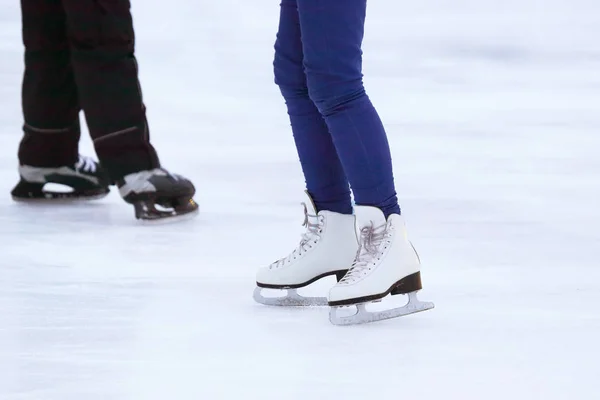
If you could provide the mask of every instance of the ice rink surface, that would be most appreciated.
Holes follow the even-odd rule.
[[[277,1],[203,0],[133,1],[141,79],[155,146],[167,168],[191,177],[198,189],[199,218],[178,225],[139,226],[116,192],[100,202],[73,206],[29,206],[12,203],[8,193],[16,181],[16,148],[21,135],[20,86],[23,65],[18,2],[3,2],[0,16],[0,400],[199,400],[443,399],[470,400],[595,400],[600,392],[600,105],[600,5],[597,0],[481,0],[371,1],[364,49],[367,90],[384,120],[392,147],[399,195],[412,239],[422,258],[424,286],[420,298],[437,303],[433,311],[370,325],[343,328],[330,325],[327,309],[273,309],[252,302],[255,269],[285,255],[297,245],[302,229],[303,180],[282,99],[272,81],[272,55],[278,12]],[[87,134],[81,144],[82,153],[94,154]],[[326,293],[329,281],[308,291]]]

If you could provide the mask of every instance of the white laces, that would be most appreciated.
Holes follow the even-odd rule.
[[[390,244],[390,233],[387,224],[375,227],[372,221],[371,224],[360,229],[360,238],[359,247],[354,261],[351,267],[340,283],[344,283],[349,284],[363,276],[371,270],[376,265],[382,253]]]
[[[76,170],[80,171],[93,173],[96,172],[97,168],[97,164],[96,163],[92,158],[80,155],[78,161],[75,166]]]
[[[305,217],[302,225],[306,227],[306,231],[302,234],[302,238],[298,247],[289,255],[271,264],[270,268],[277,268],[286,265],[301,256],[315,245],[320,240],[324,221],[324,217],[319,215],[309,214],[305,203],[301,203],[304,207],[304,213]]]

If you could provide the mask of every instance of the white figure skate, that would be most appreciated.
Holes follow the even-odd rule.
[[[298,247],[289,255],[259,270],[256,278],[257,286],[254,292],[254,300],[261,304],[277,306],[328,306],[328,297],[306,297],[298,294],[297,289],[304,287],[320,279],[335,274],[338,281],[344,276],[356,255],[358,244],[356,233],[355,216],[336,213],[328,211],[321,211],[317,213],[313,202],[307,191],[308,203],[303,203],[305,216],[304,223],[306,230]],[[263,288],[287,290],[287,295],[283,297],[264,297],[261,292]]]
[[[349,325],[371,322],[393,318],[434,308],[434,303],[418,301],[416,293],[422,288],[420,273],[420,260],[414,248],[408,239],[403,217],[395,213],[386,220],[381,210],[375,207],[357,206],[356,211],[360,229],[360,248],[352,265],[347,274],[329,292],[330,320],[334,325]],[[380,300],[388,295],[408,294],[408,301],[405,306],[384,311],[372,312],[365,309],[368,303]],[[346,306],[356,306],[358,312],[349,316],[340,316],[340,309]]]

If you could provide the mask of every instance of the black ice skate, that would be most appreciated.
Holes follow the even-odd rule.
[[[173,174],[161,168],[126,175],[122,180],[117,182],[121,196],[127,202],[134,205],[136,218],[148,221],[155,221],[180,216],[190,216],[198,212],[198,206],[193,199],[195,188],[191,181],[179,175]]]
[[[104,169],[95,161],[89,157],[80,156],[78,161],[75,165],[49,168],[37,167],[25,165],[19,166],[20,181],[11,192],[12,198],[16,201],[31,201],[40,200],[49,201],[72,200],[93,200],[105,197],[109,192],[110,181]],[[69,192],[50,191],[45,186],[50,183],[63,185],[72,188]]]

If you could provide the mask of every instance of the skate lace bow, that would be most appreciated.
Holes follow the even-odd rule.
[[[80,155],[78,161],[75,166],[77,170],[80,170],[85,172],[89,172],[93,173],[96,172],[96,167],[97,169],[96,163],[92,158]]]
[[[360,238],[359,247],[354,262],[348,272],[340,282],[349,283],[361,276],[364,271],[368,269],[381,252],[381,246],[387,234],[387,226],[386,224],[376,227],[371,221],[371,224],[360,229]]]
[[[311,246],[311,242],[314,242],[320,238],[322,230],[322,217],[313,214],[309,214],[307,208],[306,203],[302,203],[304,210],[304,221],[302,225],[306,227],[306,231],[302,234],[302,238],[298,247],[288,256],[275,262],[272,266],[273,267],[277,268],[290,262],[308,250]],[[316,223],[310,221],[316,219]]]

